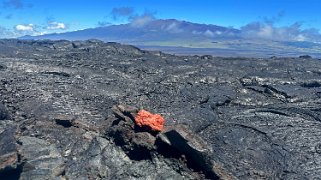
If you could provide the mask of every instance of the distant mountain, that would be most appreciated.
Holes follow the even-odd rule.
[[[109,42],[117,42],[134,45],[147,49],[160,50],[177,54],[184,54],[188,53],[199,54],[208,54],[228,56],[278,56],[293,56],[305,54],[310,54],[321,58],[321,44],[312,42],[300,41],[278,41],[270,39],[265,39],[249,36],[244,36],[244,32],[238,29],[208,24],[202,24],[176,20],[177,19],[165,19],[167,20],[156,19],[148,22],[140,23],[132,23],[93,28],[70,32],[49,34],[38,36],[24,36],[19,39],[26,39],[75,40],[80,40],[97,39]],[[252,33],[250,31],[246,33]]]
[[[131,23],[118,25],[112,25],[110,26],[93,28],[71,32],[49,34],[38,36],[24,36],[19,39],[47,39],[56,40],[60,39],[73,40],[99,39],[105,41],[115,41],[125,43],[130,43],[143,45],[152,43],[154,45],[152,42],[165,43],[170,42],[174,43],[185,42],[192,42],[196,40],[201,41],[208,41],[212,39],[223,39],[230,38],[237,35],[239,32],[239,30],[220,26],[194,23],[172,19],[166,20],[155,20],[142,25],[136,25]]]

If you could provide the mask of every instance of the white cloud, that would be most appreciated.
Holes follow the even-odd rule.
[[[166,25],[162,26],[162,30],[163,29],[166,31],[168,31],[172,33],[180,33],[184,31],[184,30],[180,28],[180,25],[175,22],[172,23],[167,26]]]
[[[221,35],[223,33],[221,31],[217,31],[215,32],[217,35]]]
[[[58,22],[51,22],[49,23],[48,24],[47,29],[52,30],[63,29],[67,29],[67,27],[64,23]]]
[[[193,29],[192,34],[198,35],[203,34],[201,33],[203,32],[194,30]]]
[[[257,33],[258,36],[264,38],[271,38],[273,37],[273,33],[274,29],[271,25],[264,25]]]
[[[145,12],[143,15],[139,15],[131,17],[130,16],[131,25],[134,27],[142,27],[149,23],[150,22],[155,20],[155,18],[153,14]]]
[[[208,29],[204,32],[203,31],[203,35],[204,35],[208,37],[212,37],[219,36],[223,34],[223,32],[216,30],[218,31],[214,31],[214,32]],[[195,34],[194,30],[192,33]]]
[[[321,35],[319,31],[319,30],[311,28],[312,29],[303,29],[302,27],[302,23],[298,23],[298,22],[288,26],[284,26],[278,27],[273,24],[274,23],[257,22],[253,22],[241,27],[241,36],[247,38],[256,38],[273,40],[282,41],[302,41],[321,42]]]
[[[15,28],[16,30],[21,31],[34,31],[34,25],[33,24],[30,24],[26,25],[16,25]]]
[[[214,33],[210,30],[207,29],[204,33],[205,36],[213,37],[214,35]]]

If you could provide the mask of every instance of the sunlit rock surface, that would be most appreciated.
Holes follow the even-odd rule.
[[[47,179],[202,179],[206,178],[239,179],[309,179],[320,178],[321,172],[321,61],[305,56],[298,58],[272,58],[264,59],[203,57],[199,56],[178,56],[146,52],[132,46],[121,45],[116,43],[105,43],[95,40],[74,42],[64,41],[34,41],[0,40],[0,179]],[[132,125],[120,119],[128,116],[116,116],[111,107],[120,104],[128,105],[159,114],[166,119],[165,130],[161,135],[139,131]],[[120,137],[131,137],[127,142],[119,143],[113,133],[107,133],[113,130],[123,133]],[[142,148],[141,154],[133,154],[137,149]]]

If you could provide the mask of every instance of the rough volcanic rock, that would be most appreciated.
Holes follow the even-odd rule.
[[[20,172],[19,159],[17,150],[17,146],[15,137],[16,129],[16,125],[9,121],[0,121],[0,179],[15,179],[19,178]]]
[[[222,168],[221,162],[215,162],[209,155],[213,154],[211,147],[209,147],[203,139],[198,136],[191,130],[185,125],[180,125],[169,127],[157,136],[159,142],[166,144],[166,150],[163,146],[163,151],[176,151],[186,156],[188,162],[198,169],[197,170],[201,171],[207,175],[207,178],[216,179],[235,179],[228,170]]]
[[[26,136],[21,136],[18,141],[22,145],[19,149],[19,154],[21,155],[22,161],[24,161],[23,169],[19,179],[62,179],[58,176],[63,176],[65,172],[65,166],[63,158],[55,146],[55,145],[38,138]]]
[[[255,179],[318,179],[321,174],[321,108],[321,61],[310,57],[292,58],[223,58],[207,56],[178,56],[161,53],[152,53],[130,46],[93,40],[85,41],[44,41],[0,40],[0,100],[4,105],[0,107],[0,143],[9,146],[1,146],[0,155],[1,160],[0,179],[10,172],[15,175],[15,179],[24,179],[31,177],[42,179],[48,178],[85,179],[193,179],[216,178]],[[137,110],[124,107],[113,113],[112,107],[118,104],[125,104],[160,114],[166,121],[165,128],[185,126],[193,141],[176,129],[160,133],[164,135],[160,145],[158,133],[148,133],[136,127],[131,117]],[[194,145],[203,140],[208,150],[202,152]],[[179,149],[173,146],[170,137],[177,137],[181,145]],[[215,176],[209,176],[209,172],[214,172]],[[170,145],[166,147],[166,137]],[[196,161],[195,153],[201,162]],[[195,143],[190,143],[199,138]]]
[[[0,65],[0,70],[2,70],[6,69],[6,66],[5,66],[1,64]]]
[[[10,119],[10,116],[5,106],[0,102],[0,120],[6,120]]]

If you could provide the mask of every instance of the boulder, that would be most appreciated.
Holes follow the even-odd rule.
[[[113,107],[113,111],[117,119],[116,119],[111,123],[111,127],[107,128],[107,134],[112,137],[117,144],[122,146],[122,147],[131,157],[135,159],[139,157],[140,158],[144,158],[142,157],[146,156],[141,153],[147,153],[148,155],[150,150],[155,149],[155,140],[156,140],[155,136],[146,131],[143,131],[143,129],[137,129],[134,122],[138,118],[134,119],[139,115],[136,114],[137,108],[125,105],[119,105]]]
[[[167,151],[171,151],[173,152],[177,151],[182,154],[186,156],[189,164],[191,164],[201,171],[203,171],[208,177],[216,179],[217,178],[223,178],[219,176],[220,172],[215,171],[214,165],[219,163],[215,163],[211,160],[209,155],[213,153],[212,152],[211,147],[207,145],[203,139],[198,136],[185,125],[180,124],[171,127],[165,128],[165,130],[157,136],[158,140],[168,145]],[[225,171],[225,175],[230,173],[224,170],[220,171]]]

